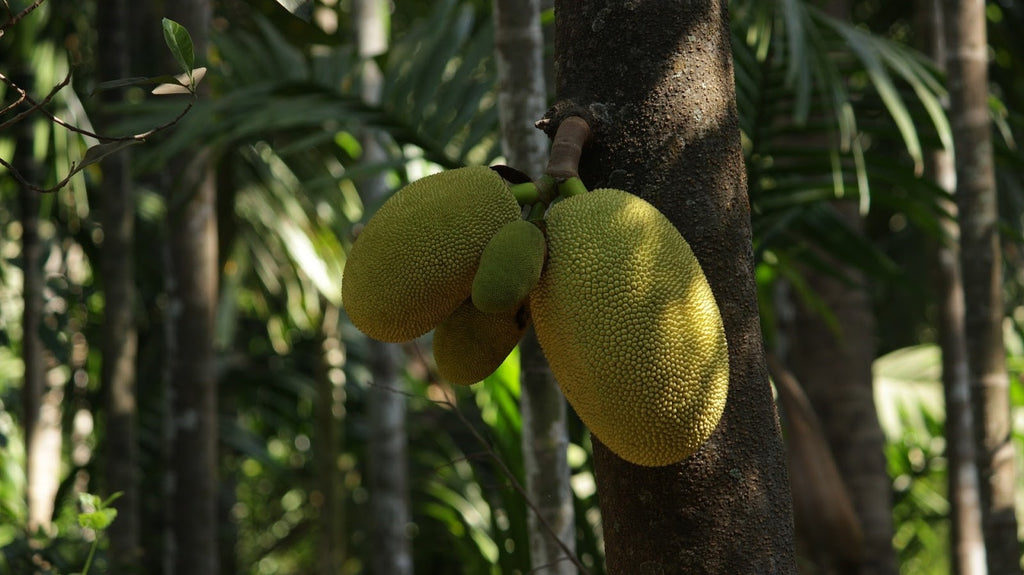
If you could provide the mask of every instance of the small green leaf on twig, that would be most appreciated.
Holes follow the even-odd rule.
[[[92,509],[78,514],[78,522],[81,527],[97,530],[104,530],[113,522],[117,515],[117,509],[106,507],[104,502],[101,501],[98,496],[87,493],[82,493],[79,497],[80,503],[83,509]]]
[[[195,59],[193,43],[189,33],[183,26],[172,20],[165,18],[161,21],[166,44],[183,71],[190,74],[195,65]]]

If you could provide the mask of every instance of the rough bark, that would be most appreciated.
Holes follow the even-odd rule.
[[[405,384],[401,376],[402,352],[398,345],[370,340],[369,345],[372,382],[368,394],[370,425],[368,485],[370,513],[370,573],[377,575],[405,575],[413,573],[411,543],[407,529],[411,519],[408,467]],[[356,0],[353,4],[353,18],[359,55],[363,60],[362,78],[363,100],[371,104],[379,102],[382,83],[381,72],[372,58],[387,50],[387,28],[384,16],[388,4],[379,0]],[[362,161],[367,164],[383,162],[387,154],[378,140],[379,134],[367,129],[360,137],[364,152]],[[383,176],[362,179],[358,185],[365,204],[376,203],[390,191]]]
[[[216,212],[216,182],[209,149],[200,149],[174,159],[167,174],[173,178],[168,198],[166,287],[168,292],[166,351],[169,459],[166,500],[170,526],[164,550],[164,571],[169,575],[215,575],[219,568],[217,506],[218,479],[217,385],[214,339],[216,304],[218,297],[218,242]],[[197,57],[203,60],[212,8],[207,0],[185,0],[167,5],[167,16],[185,26],[193,40]]]
[[[790,359],[793,371],[803,385],[820,421],[861,523],[864,540],[864,559],[854,573],[895,575],[898,571],[895,553],[892,543],[891,488],[884,451],[885,440],[874,403],[872,365],[875,354],[875,321],[863,273],[833,258],[827,258],[839,277],[811,269],[805,270],[805,280],[809,288],[834,316],[835,324],[831,325],[822,317],[821,312],[800,302],[796,305]],[[837,203],[832,206],[848,225],[857,230],[863,225],[855,203]]]
[[[943,199],[938,203],[940,208],[953,216],[940,222],[944,237],[933,243],[931,256],[938,303],[938,330],[942,359],[942,376],[945,399],[945,431],[948,467],[947,479],[951,535],[951,567],[954,575],[982,575],[987,573],[985,546],[982,527],[978,472],[974,441],[974,416],[971,409],[971,392],[964,326],[964,298],[959,256],[959,225],[956,219],[957,209],[955,201]],[[941,0],[919,0],[915,10],[917,16],[916,29],[921,38],[919,45],[941,70],[945,70],[946,46]],[[947,150],[931,150],[926,157],[925,175],[951,195],[956,190],[956,173],[952,153]]]
[[[1006,370],[1003,337],[1002,259],[999,241],[996,189],[988,107],[988,60],[985,3],[981,0],[944,0],[945,32],[950,49],[946,58],[950,99],[950,116],[953,135],[961,241],[961,265],[964,287],[967,351],[981,488],[982,516],[989,572],[1002,574],[1021,573],[1014,500],[1015,472],[1011,428],[1008,375]]]
[[[540,513],[528,515],[531,564],[534,573],[541,575],[569,575],[576,572],[576,566],[566,558],[566,550],[575,553],[575,517],[567,456],[568,439],[566,402],[552,375],[532,328],[520,343],[520,409],[522,416],[522,443],[527,496]],[[533,126],[546,112],[546,85],[544,77],[543,40],[540,24],[540,6],[538,0],[494,0],[496,54],[499,80],[498,101],[503,148],[508,164],[535,179],[540,176],[546,163],[548,146],[547,137]]]
[[[584,154],[580,172],[588,187],[614,186],[642,196],[664,212],[688,241],[702,266],[721,309],[730,350],[730,391],[722,421],[707,443],[691,457],[679,464],[658,468],[639,467],[623,461],[596,441],[594,451],[609,573],[795,573],[791,503],[781,439],[765,367],[754,282],[749,205],[738,126],[726,1],[604,1],[586,3],[556,2],[556,58],[558,107],[552,116],[574,113],[587,117],[595,131],[592,144]]]
[[[107,494],[122,492],[115,505],[119,514],[108,530],[112,573],[137,573],[141,551],[139,538],[137,414],[135,384],[136,378],[137,332],[135,320],[134,253],[134,200],[128,150],[106,157],[102,165],[104,177],[101,186],[101,221],[104,232],[100,261],[105,298],[102,340],[101,382],[104,388],[106,413],[105,436],[103,445],[105,490]],[[130,77],[127,18],[128,2],[124,0],[108,0],[97,5],[98,75],[104,80]],[[111,91],[103,95],[102,104],[119,102],[120,93]],[[115,120],[101,109],[100,122],[106,124]]]

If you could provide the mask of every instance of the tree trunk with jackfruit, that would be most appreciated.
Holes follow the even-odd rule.
[[[729,346],[731,376],[727,404],[719,427],[696,453],[680,463],[662,467],[641,467],[622,460],[595,440],[595,461],[609,573],[796,573],[790,496],[778,423],[767,378],[755,291],[749,207],[736,109],[727,3],[723,2],[556,2],[556,92],[559,103],[550,114],[552,128],[567,115],[579,115],[588,120],[595,134],[583,157],[579,173],[589,188],[614,187],[639,195],[663,212],[686,238],[700,262],[721,311]]]

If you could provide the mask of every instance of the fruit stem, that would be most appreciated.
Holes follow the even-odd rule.
[[[562,182],[559,186],[560,195],[567,198],[584,193],[588,191],[582,181],[579,177],[571,177]]]
[[[527,182],[525,183],[512,185],[510,189],[516,200],[521,205],[530,205],[540,201],[540,193],[537,186],[532,182]]]
[[[538,192],[539,200],[546,205],[550,204],[559,194],[558,183],[556,179],[549,175],[545,174],[538,179],[534,183]]]
[[[545,173],[559,181],[579,176],[578,171],[580,159],[583,148],[589,139],[591,132],[589,125],[584,119],[578,116],[571,116],[564,119],[559,125],[553,139],[549,159]]]
[[[531,209],[528,217],[528,221],[537,222],[543,220],[548,205],[542,202],[537,202],[531,206]]]

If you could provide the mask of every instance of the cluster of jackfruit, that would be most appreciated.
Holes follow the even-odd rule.
[[[722,321],[713,294],[690,247],[668,219],[651,204],[622,190],[602,189],[575,195],[553,203],[540,221],[526,221],[510,186],[494,171],[484,167],[453,170],[418,180],[399,191],[381,207],[354,242],[344,271],[343,302],[352,323],[369,336],[386,341],[407,341],[434,329],[433,350],[439,374],[453,383],[472,384],[492,373],[510,353],[532,321],[539,341],[565,396],[590,430],[619,457],[640,465],[657,466],[678,462],[693,453],[711,434],[723,412],[728,386],[728,353]]]

